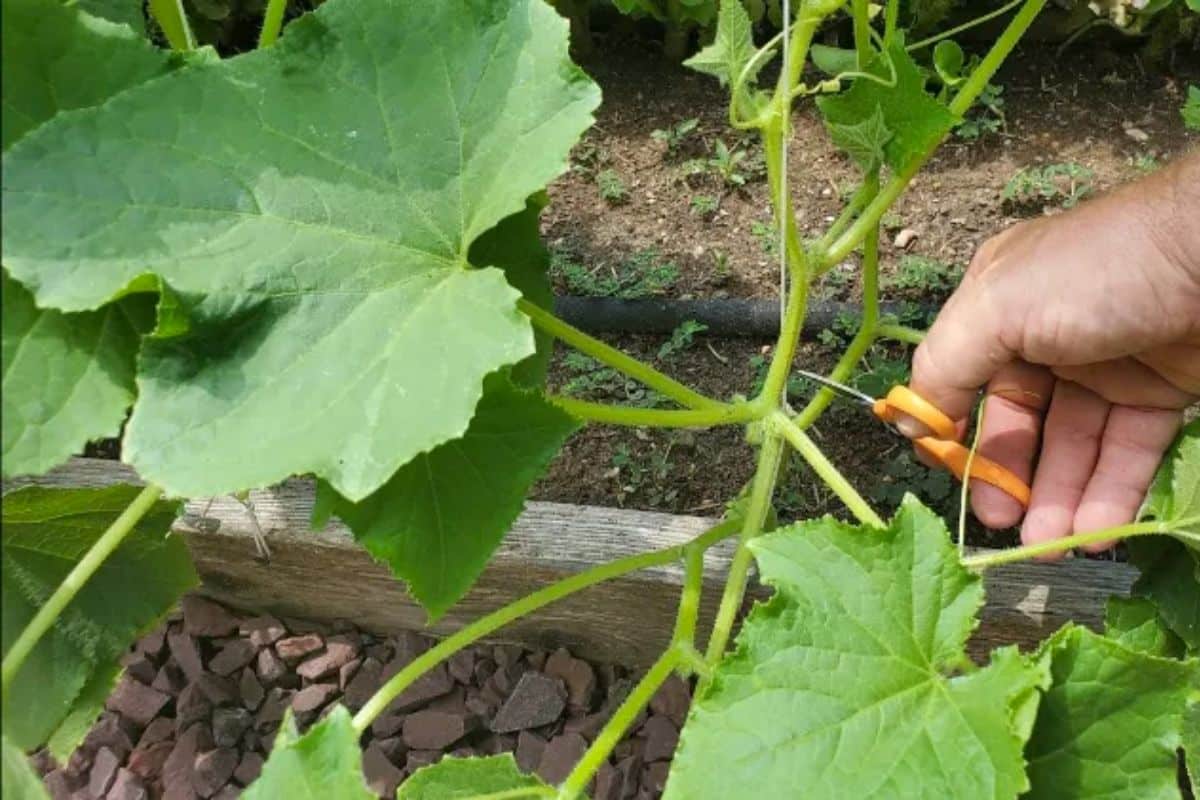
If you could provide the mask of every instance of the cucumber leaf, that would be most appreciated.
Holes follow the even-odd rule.
[[[50,800],[41,781],[34,771],[24,752],[10,741],[7,736],[3,736],[0,746],[2,750],[2,785],[0,785],[0,793],[3,797],[15,800]]]
[[[589,124],[600,92],[567,57],[567,23],[540,0],[413,3],[402,0],[333,0],[292,23],[277,45],[216,63],[198,64],[124,93],[102,107],[55,119],[15,145],[4,162],[4,263],[41,306],[76,311],[101,306],[149,271],[164,280],[191,323],[184,335],[146,342],[139,366],[138,393],[122,454],[144,477],[181,496],[206,496],[266,485],[297,473],[315,473],[352,501],[362,500],[417,455],[464,434],[482,392],[483,377],[535,352],[531,325],[513,306],[518,295],[500,270],[468,261],[470,246],[564,169],[570,147]]]
[[[730,85],[737,79],[756,51],[754,44],[750,19],[740,0],[721,0],[716,31],[712,42],[684,62],[685,66],[717,78],[722,86]],[[755,74],[747,75],[747,84],[753,85]]]
[[[274,800],[278,798],[308,798],[324,800],[374,800],[375,795],[368,791],[362,773],[359,734],[353,728],[351,715],[344,706],[339,705],[301,736],[290,709],[286,713],[268,758],[259,777],[243,793],[244,800]]]
[[[693,704],[666,789],[665,800],[743,797],[747,776],[753,776],[755,793],[765,797],[790,797],[802,786],[805,798],[901,796],[912,798],[1011,798],[1028,787],[1021,751],[1048,668],[1008,647],[996,652],[989,667],[972,670],[964,650],[983,599],[982,580],[962,567],[942,520],[909,496],[887,530],[853,527],[828,518],[794,525],[755,540],[752,546],[763,578],[776,590],[773,599],[754,608],[740,632],[735,652],[720,664],[708,691]]]
[[[432,765],[421,768],[400,785],[397,800],[483,800],[490,797],[523,797],[517,790],[529,788],[528,797],[544,796],[547,792],[538,792],[537,789],[550,790],[549,786],[536,777],[521,772],[510,753],[482,758],[465,758],[447,757]]]

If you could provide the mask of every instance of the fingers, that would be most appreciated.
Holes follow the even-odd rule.
[[[1049,404],[1055,383],[1053,375],[1047,369],[1020,362],[1014,362],[1000,370],[990,383],[980,436],[979,453],[1007,468],[1028,484],[1033,473],[1034,458],[1037,454],[1043,417]],[[979,481],[973,481],[971,488],[971,505],[976,517],[989,528],[1007,528],[1018,524],[1025,510],[1017,500],[998,488]]]
[[[1180,411],[1116,406],[1109,413],[1100,448],[1099,458],[1074,516],[1073,529],[1077,534],[1123,525],[1133,520],[1143,500],[1164,453],[1170,445],[1183,421]],[[1111,547],[1111,541],[1083,548],[1092,553]]]
[[[1031,502],[1021,530],[1022,542],[1030,544],[1063,537],[1073,533],[1076,514],[1098,459],[1110,407],[1109,403],[1089,390],[1068,381],[1059,381],[1055,386],[1044,428],[1042,449],[1032,488]]]

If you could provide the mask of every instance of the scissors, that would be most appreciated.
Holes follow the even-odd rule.
[[[901,414],[911,416],[933,431],[933,435],[913,439],[916,448],[952,472],[959,481],[963,480],[970,459],[970,477],[995,486],[1018,501],[1026,509],[1030,499],[1030,487],[1008,469],[993,461],[977,454],[971,459],[969,449],[957,441],[957,425],[938,408],[915,392],[903,385],[893,386],[885,397],[876,398],[820,375],[802,369],[797,372],[844,397],[866,405],[876,417],[892,427]]]

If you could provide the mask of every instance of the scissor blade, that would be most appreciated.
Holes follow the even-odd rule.
[[[862,392],[818,374],[798,368],[797,373],[843,396],[872,407],[875,402],[874,398]]]

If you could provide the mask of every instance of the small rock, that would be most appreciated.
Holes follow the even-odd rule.
[[[188,594],[181,599],[181,608],[183,615],[183,632],[192,636],[217,637],[227,636],[238,630],[238,623],[235,617],[219,604],[195,594]]]
[[[369,790],[382,797],[391,798],[396,796],[397,788],[405,776],[404,772],[394,765],[377,742],[372,742],[363,753],[362,764],[363,775]]]
[[[690,691],[686,682],[676,674],[672,674],[659,688],[652,697],[649,704],[651,711],[658,715],[667,716],[679,729],[684,725],[690,707],[691,699]]]
[[[132,651],[122,656],[121,662],[125,669],[125,673],[139,682],[149,686],[158,672],[152,660],[145,654],[139,651]]]
[[[563,732],[571,732],[580,734],[590,742],[594,740],[610,715],[601,712],[590,714],[584,714],[580,713],[568,719],[563,727]]]
[[[643,754],[644,761],[651,762],[671,759],[678,743],[679,734],[673,723],[666,716],[651,716],[641,728],[640,735],[645,739],[646,743]]]
[[[187,683],[187,679],[179,668],[173,664],[169,663],[160,668],[151,685],[154,689],[174,697],[178,695]]]
[[[165,646],[166,628],[160,627],[143,636],[136,642],[136,649],[153,659],[158,659],[162,654]]]
[[[561,679],[566,686],[568,703],[574,708],[582,709],[590,706],[596,685],[596,676],[591,666],[584,661],[572,657],[566,649],[560,648],[547,659],[544,671],[548,677]]]
[[[440,697],[450,692],[455,686],[443,662],[420,677],[389,704],[389,711],[407,711],[424,705],[435,698]]]
[[[300,664],[296,671],[301,677],[311,681],[319,680],[335,672],[356,657],[358,652],[358,645],[350,641],[348,636],[335,636],[327,640],[325,652],[312,657]]]
[[[402,738],[398,736],[393,736],[380,739],[377,739],[372,743],[378,746],[392,763],[397,764],[404,763],[405,757],[408,749],[404,744]]]
[[[195,758],[194,765],[193,787],[201,797],[208,798],[217,793],[232,777],[240,761],[237,751],[231,748],[218,748],[201,754]]]
[[[591,796],[593,800],[623,800],[623,775],[616,767],[608,763],[603,763],[596,774],[593,792]]]
[[[96,754],[94,758],[88,781],[88,792],[93,796],[98,798],[103,797],[113,782],[120,765],[120,758],[107,747],[102,747]]]
[[[494,732],[501,733],[537,727],[552,722],[560,716],[566,704],[566,693],[560,681],[536,672],[528,672],[523,675],[511,694],[501,707],[492,722],[491,728]]]
[[[396,665],[397,670],[406,666],[430,647],[428,640],[412,631],[402,631],[390,640],[393,652],[393,661]]]
[[[193,774],[195,769],[196,755],[212,747],[211,735],[204,723],[193,723],[178,739],[162,767],[162,780],[166,793],[163,797],[195,797],[197,791],[193,785]]]
[[[104,711],[86,735],[81,746],[91,752],[96,752],[102,748],[106,748],[112,751],[119,761],[123,761],[133,748],[133,741],[123,725],[121,715],[111,711]]]
[[[411,749],[445,749],[459,740],[477,727],[477,719],[471,716],[451,714],[439,711],[424,710],[411,713],[404,720],[402,730],[404,743]]]
[[[456,686],[448,693],[433,700],[426,706],[426,710],[438,711],[456,715],[465,715],[468,711],[465,704],[466,690],[461,686]]]
[[[281,659],[288,663],[295,663],[307,656],[320,650],[323,645],[322,639],[318,635],[309,633],[304,635],[291,637],[282,639],[275,643],[275,651]]]
[[[234,779],[244,786],[247,786],[259,777],[264,761],[263,757],[255,752],[246,752],[242,756],[234,772]]]
[[[410,775],[417,770],[423,767],[431,765],[437,762],[442,756],[441,751],[427,750],[410,750],[406,756],[406,770]]]
[[[175,662],[189,680],[196,680],[204,671],[199,650],[195,641],[192,637],[182,633],[172,633],[167,636],[168,647]]]
[[[1124,131],[1125,135],[1131,139],[1139,143],[1149,142],[1150,136],[1146,131],[1136,127],[1131,126],[1125,128]]]
[[[122,768],[117,771],[116,777],[111,787],[105,796],[105,800],[149,800],[149,794],[142,779],[128,769]]]
[[[524,661],[531,668],[538,671],[543,671],[547,658],[547,654],[543,651],[537,651],[526,654]]]
[[[338,684],[340,689],[344,692],[361,665],[361,660],[356,658],[341,666],[338,671]]]
[[[497,645],[493,647],[493,659],[499,668],[506,669],[517,664],[520,660],[524,649],[516,645]]]
[[[904,228],[899,231],[894,239],[893,244],[895,248],[903,250],[908,248],[919,235],[914,229],[908,228]]]
[[[258,648],[268,647],[274,644],[285,636],[287,632],[282,623],[274,617],[269,615],[264,615],[243,620],[239,626],[239,634],[248,638]]]
[[[277,687],[270,689],[255,716],[255,727],[258,732],[264,734],[277,728],[295,692]]]
[[[205,673],[194,683],[208,701],[215,706],[231,705],[238,700],[238,691],[231,679],[210,673]]]
[[[154,783],[162,773],[166,762],[176,744],[174,740],[164,740],[145,747],[139,745],[130,755],[126,764],[128,769],[147,783]]]
[[[661,793],[665,787],[670,768],[669,762],[656,762],[645,765],[643,771],[641,784],[643,789],[647,789],[652,793]]]
[[[257,732],[252,728],[243,734],[241,746],[244,751],[252,751],[263,752],[262,740]]]
[[[471,683],[475,665],[475,655],[473,650],[465,649],[457,652],[448,659],[447,664],[448,671],[455,680],[464,685]]]
[[[258,649],[253,643],[246,639],[237,639],[225,645],[209,662],[209,669],[218,675],[228,676],[248,665],[257,655]]]
[[[381,674],[383,665],[373,657],[369,657],[363,660],[361,666],[345,688],[343,702],[351,711],[358,711],[382,684]]]
[[[274,650],[267,648],[258,652],[256,667],[257,676],[265,686],[274,686],[287,672],[287,667]]]
[[[69,778],[67,772],[62,769],[53,769],[42,778],[42,783],[52,800],[69,800],[75,788],[73,781]]]
[[[292,698],[291,705],[292,711],[298,715],[306,715],[318,710],[336,696],[338,692],[337,684],[313,684],[296,693]]]
[[[177,732],[181,733],[196,722],[207,720],[212,713],[212,705],[205,696],[197,683],[190,683],[180,694],[176,702],[175,719]]]
[[[556,785],[564,780],[587,750],[587,742],[578,734],[563,734],[552,739],[547,743],[536,771],[543,780],[552,785]]]
[[[212,796],[211,800],[236,800],[242,796],[242,789],[231,782],[225,786]]]
[[[157,743],[171,739],[175,733],[175,725],[172,719],[164,717],[160,717],[155,719],[146,727],[137,743],[137,748],[143,749]]]
[[[532,772],[536,769],[540,762],[547,743],[545,739],[529,731],[521,731],[518,736],[516,745],[515,758],[519,768],[524,772]]]
[[[168,695],[141,683],[126,674],[120,680],[106,702],[106,708],[122,715],[140,727],[148,725],[158,714],[170,699]]]
[[[514,751],[517,744],[517,736],[510,734],[498,734],[487,732],[477,739],[472,739],[476,752],[481,755],[497,755]]]
[[[247,668],[242,671],[239,683],[239,692],[242,703],[248,710],[256,711],[263,699],[265,691],[262,685],[258,680],[253,669]]]
[[[383,713],[372,722],[371,730],[373,735],[378,738],[386,738],[394,736],[402,730],[405,717],[405,713]]]
[[[220,747],[235,747],[242,736],[251,726],[253,722],[252,714],[246,708],[220,708],[213,712],[212,723],[212,731],[214,742]]]

